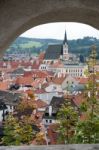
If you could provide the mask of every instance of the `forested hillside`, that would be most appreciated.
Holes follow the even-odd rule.
[[[9,53],[21,53],[29,51],[31,53],[35,53],[39,54],[41,51],[45,51],[47,48],[49,44],[57,44],[55,43],[59,44],[62,43],[62,40],[48,39],[38,39],[32,38],[18,37],[9,48],[7,51]],[[88,56],[88,55],[90,52],[90,48],[93,44],[96,45],[97,49],[98,57],[99,59],[99,39],[98,39],[91,37],[86,37],[82,39],[72,40],[68,40],[69,50],[71,52],[76,54],[80,54],[84,56]]]

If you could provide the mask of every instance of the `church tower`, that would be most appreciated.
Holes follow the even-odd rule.
[[[67,38],[66,29],[65,32],[63,43],[63,59],[68,60],[69,58],[68,47]]]

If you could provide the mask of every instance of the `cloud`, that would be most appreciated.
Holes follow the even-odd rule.
[[[27,31],[21,35],[20,36],[28,37],[33,38],[44,38],[42,39],[46,38],[61,39],[65,38],[64,37],[64,33],[66,29],[67,34],[67,38],[70,39],[75,39],[82,38],[86,36],[89,36],[99,38],[99,31],[91,26],[85,24],[77,23],[68,23],[62,22],[64,23],[60,22],[62,23],[52,23],[40,25],[33,28]]]

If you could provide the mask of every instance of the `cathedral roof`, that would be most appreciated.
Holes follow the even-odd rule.
[[[45,55],[45,59],[49,59],[48,60],[52,59],[56,59],[60,58],[60,54],[61,56],[63,52],[63,48],[61,44],[57,44],[59,45],[49,45],[46,51]]]

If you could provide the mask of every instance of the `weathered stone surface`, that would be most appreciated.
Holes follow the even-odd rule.
[[[74,144],[72,145],[58,145],[54,146],[56,145],[51,146],[53,145],[47,146],[28,146],[22,147],[24,146],[12,147],[14,146],[10,147],[0,147],[0,150],[99,150],[99,144],[96,145],[92,144],[94,145],[87,144],[83,145],[83,144],[81,145],[77,144],[79,145],[75,144]]]
[[[53,22],[79,22],[91,25],[94,27],[99,28],[99,0],[0,0],[0,52],[1,52],[6,48],[7,48],[9,44],[11,44],[12,41],[22,33],[31,28],[40,24],[48,23]]]

